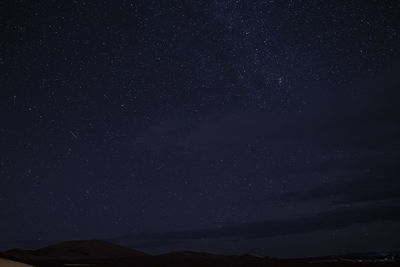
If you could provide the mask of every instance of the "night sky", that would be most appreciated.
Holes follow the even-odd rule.
[[[272,256],[286,257],[400,249],[400,1],[345,0],[341,1],[247,1],[243,0],[177,1],[124,0],[120,1],[51,1],[5,0],[0,5],[0,248],[25,247],[38,248],[58,241],[76,239],[106,239],[150,253],[168,252],[174,250],[193,250],[223,253],[255,253]]]

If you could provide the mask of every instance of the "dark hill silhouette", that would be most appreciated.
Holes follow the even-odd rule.
[[[36,250],[26,250],[14,249],[4,252],[4,254],[15,258],[32,260],[51,259],[55,259],[59,260],[64,259],[94,259],[117,258],[124,258],[148,255],[145,253],[132,249],[114,244],[106,241],[98,240],[80,240],[78,241],[67,241]]]
[[[0,253],[0,267],[2,262],[7,263],[6,259],[12,260],[32,265],[36,267],[87,266],[107,267],[150,266],[173,266],[177,267],[182,266],[277,266],[345,266],[400,266],[399,259],[399,253],[375,254],[358,254],[352,255],[297,259],[273,259],[261,256],[248,254],[244,255],[221,255],[208,253],[187,251],[181,251],[158,255],[149,255],[139,251],[114,244],[109,242],[98,240],[83,240],[81,241],[72,241],[64,242],[36,250],[25,250],[15,249]]]

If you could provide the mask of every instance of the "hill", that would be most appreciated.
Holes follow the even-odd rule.
[[[91,259],[124,258],[140,256],[145,256],[145,253],[115,244],[106,241],[98,240],[81,240],[77,241],[69,241],[56,244],[36,250],[26,250],[14,249],[4,252],[3,254],[12,258],[28,260],[62,260],[85,259]]]
[[[400,260],[399,253],[355,254],[314,258],[294,259],[273,259],[261,256],[248,254],[246,255],[223,255],[185,251],[181,251],[158,255],[149,255],[139,251],[114,244],[109,242],[98,240],[81,240],[64,242],[36,250],[25,250],[15,249],[6,251],[0,254],[0,267],[19,266],[26,266],[21,263],[24,263],[39,267],[91,266],[102,267],[155,266],[172,266],[176,267],[183,266],[255,266],[336,266],[342,267],[347,266],[400,266]],[[9,260],[19,261],[13,265]]]

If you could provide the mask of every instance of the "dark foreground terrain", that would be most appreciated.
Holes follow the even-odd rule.
[[[0,253],[0,258],[12,260],[39,267],[78,266],[118,267],[139,266],[246,266],[400,266],[400,262],[399,253],[392,253],[378,254],[374,253],[366,254],[357,254],[342,256],[336,256],[316,258],[292,259],[274,259],[251,255],[245,255],[235,256],[190,252],[175,252],[159,255],[149,255],[142,252],[103,241],[91,240],[93,241],[73,241],[65,242],[51,246],[36,250],[24,250],[14,249]]]

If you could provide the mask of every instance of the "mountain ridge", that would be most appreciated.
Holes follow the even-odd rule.
[[[238,255],[224,255],[201,252],[189,251],[173,251],[169,253],[157,255],[150,255],[137,250],[118,245],[107,241],[99,240],[75,240],[62,242],[35,250],[12,249],[0,253],[0,258],[16,261],[38,267],[84,266],[110,267],[149,266],[242,266],[357,266],[361,263],[365,266],[400,266],[400,253],[398,252],[347,254],[349,255],[305,258],[297,259],[275,259],[257,255],[250,254]]]

